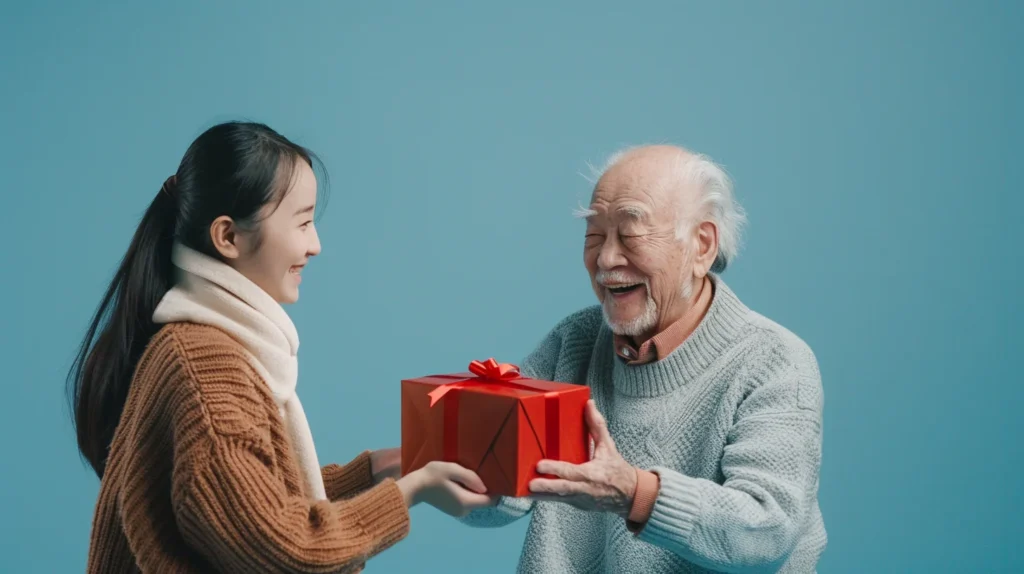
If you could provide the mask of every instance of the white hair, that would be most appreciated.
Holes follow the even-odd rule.
[[[718,229],[718,253],[711,267],[712,272],[721,273],[737,256],[741,247],[742,232],[747,220],[744,210],[734,197],[732,181],[723,168],[705,155],[680,150],[679,159],[674,170],[674,187],[679,194],[692,187],[700,191],[697,214],[686,213],[687,202],[679,201],[680,212],[676,238],[682,240],[688,237],[696,225],[703,221],[712,221]],[[591,177],[585,177],[594,184],[612,167],[621,161],[629,153],[635,151],[639,147],[630,147],[618,151],[611,155],[599,171],[590,165]],[[591,209],[582,207],[574,212],[577,217],[585,218],[596,214]]]

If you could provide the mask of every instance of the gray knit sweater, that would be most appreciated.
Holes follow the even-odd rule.
[[[612,334],[604,324],[599,306],[586,309],[563,319],[520,365],[528,377],[588,385],[600,411],[604,414],[621,455],[632,465],[659,473],[661,485],[651,517],[638,536],[628,531],[622,518],[607,513],[583,512],[563,503],[531,501],[527,498],[502,498],[496,507],[473,512],[461,520],[476,527],[502,526],[531,513],[532,517],[519,563],[519,573],[548,573],[813,572],[826,544],[826,534],[817,501],[818,479],[821,456],[823,394],[815,355],[803,341],[779,325],[748,309],[718,277],[712,276],[716,293],[704,320],[683,345],[663,360],[642,366],[627,366],[613,351]]]

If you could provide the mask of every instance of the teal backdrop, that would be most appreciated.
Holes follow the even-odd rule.
[[[302,339],[300,388],[322,460],[346,461],[361,450],[398,445],[400,378],[463,369],[472,358],[519,361],[561,317],[593,302],[581,257],[583,227],[570,212],[590,195],[584,173],[622,145],[669,141],[705,152],[728,167],[750,219],[745,249],[724,278],[748,304],[803,337],[818,354],[827,399],[820,501],[830,539],[819,572],[1024,572],[1022,463],[1021,286],[1023,4],[1016,2],[893,2],[460,2],[177,2],[173,4],[10,2],[0,14],[0,182],[0,246],[4,412],[0,420],[0,572],[76,572],[84,569],[97,481],[78,457],[64,399],[64,378],[79,339],[143,212],[194,137],[215,122],[230,119],[260,120],[321,154],[330,173],[331,198],[319,225],[324,250],[307,271],[300,302],[289,309]],[[528,522],[497,530],[471,530],[429,507],[416,507],[410,537],[368,564],[367,572],[513,572]]]

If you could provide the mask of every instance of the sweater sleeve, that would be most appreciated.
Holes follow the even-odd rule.
[[[209,456],[188,471],[188,479],[175,506],[178,525],[186,542],[219,571],[280,572],[326,572],[356,567],[406,536],[409,529],[409,516],[402,494],[392,479],[349,499],[335,502],[313,501],[287,492],[279,478],[271,472],[263,450],[250,440],[213,435],[209,447]]]
[[[273,446],[273,422],[267,418],[267,396],[259,391],[259,381],[236,348],[228,344],[207,345],[200,349],[187,349],[178,372],[176,410],[173,419],[177,438],[171,487],[174,521],[183,541],[209,565],[209,570],[228,572],[328,572],[356,570],[372,557],[408,535],[411,520],[403,496],[394,480],[387,480],[346,499],[314,501],[287,486]],[[354,462],[329,473],[331,495],[361,482],[359,469],[367,466],[358,456]]]
[[[508,525],[525,516],[531,512],[535,502],[527,497],[515,498],[517,497],[499,497],[498,502],[495,506],[474,510],[465,516],[457,519],[462,523],[472,527],[485,528],[494,528]]]
[[[820,396],[820,380],[796,377],[765,384],[753,391],[738,410],[736,421],[729,432],[721,464],[724,483],[690,477],[669,468],[652,468],[660,477],[660,489],[649,519],[638,535],[640,539],[675,552],[685,559],[707,568],[725,572],[776,572],[792,552],[810,512],[817,487],[822,442],[820,402],[791,400],[795,396]]]
[[[344,465],[332,464],[327,465],[322,468],[322,473],[326,492],[329,500],[336,501],[359,493],[373,486],[373,479],[370,455],[370,451],[364,451],[348,463]]]

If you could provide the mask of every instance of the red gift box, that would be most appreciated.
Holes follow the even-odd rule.
[[[579,464],[589,460],[589,439],[584,420],[584,408],[590,396],[589,387],[520,377],[517,366],[489,361],[470,363],[470,373],[439,375],[403,380],[401,385],[402,443],[402,475],[407,474],[435,460],[455,462],[477,473],[486,485],[488,493],[519,497],[529,495],[528,481],[540,476],[536,471],[536,463],[543,459],[559,460]]]

